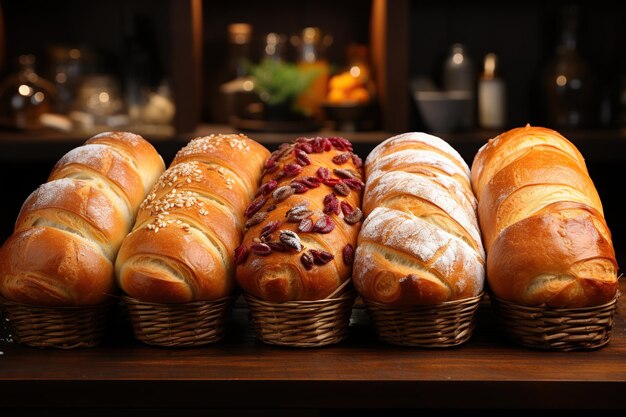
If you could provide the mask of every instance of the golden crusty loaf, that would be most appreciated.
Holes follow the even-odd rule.
[[[262,185],[257,191],[255,200],[246,208],[247,228],[242,245],[236,251],[237,266],[236,279],[245,292],[267,301],[276,302],[325,299],[350,277],[354,254],[354,249],[362,215],[360,208],[362,188],[362,163],[359,157],[352,152],[352,144],[343,138],[300,138],[289,144],[282,144],[266,162]]]
[[[0,251],[0,293],[7,299],[28,304],[65,306],[98,304],[114,291],[113,262],[122,241],[131,228],[139,205],[154,182],[164,170],[163,160],[150,143],[137,135],[124,132],[106,132],[93,137],[64,155],[53,168],[48,181],[36,189],[25,201],[16,221],[14,232],[7,240]]]
[[[159,179],[139,209],[134,228],[124,241],[118,255],[115,267],[119,285],[126,294],[143,301],[165,303],[180,303],[213,300],[229,295],[234,287],[233,252],[241,242],[245,221],[243,215],[258,186],[265,160],[270,152],[259,144],[243,135],[213,135],[194,139],[178,152],[170,166]]]
[[[479,202],[478,209],[480,223],[488,256],[487,273],[490,288],[498,297],[524,305],[545,305],[553,307],[581,307],[602,304],[611,300],[617,292],[617,266],[610,232],[605,221],[599,196],[589,175],[583,158],[575,146],[557,132],[546,128],[526,126],[508,131],[491,140],[481,148],[474,160],[471,173],[472,183]]]
[[[353,281],[358,292],[365,299],[391,305],[426,305],[473,297],[482,292],[484,281],[484,254],[476,214],[476,200],[470,187],[468,166],[457,152],[448,144],[439,138],[422,133],[412,132],[389,138],[376,147],[366,159],[366,184],[363,200],[363,208],[366,218],[359,235],[354,266]]]

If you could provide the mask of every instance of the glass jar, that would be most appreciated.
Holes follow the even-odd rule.
[[[54,85],[39,76],[35,71],[35,55],[21,55],[18,60],[19,64],[18,72],[5,79],[0,85],[0,124],[6,127],[24,130],[32,130],[44,127],[40,119],[41,115],[52,112],[54,97]]]

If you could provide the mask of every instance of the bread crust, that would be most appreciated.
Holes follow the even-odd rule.
[[[617,290],[617,265],[610,232],[603,215],[602,204],[582,158],[575,146],[557,132],[546,128],[526,126],[508,131],[489,141],[476,155],[472,168],[472,182],[479,201],[478,207],[480,224],[488,255],[487,272],[489,285],[495,296],[524,305],[543,305],[560,308],[593,306],[606,303],[614,298]]]

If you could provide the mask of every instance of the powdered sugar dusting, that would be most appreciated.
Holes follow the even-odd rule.
[[[139,135],[128,132],[118,131],[112,131],[110,132],[103,132],[92,137],[90,140],[95,140],[105,138],[109,138],[113,139],[117,141],[121,141],[130,143],[134,148],[142,144],[146,140]]]
[[[368,172],[373,172],[383,167],[387,171],[398,169],[411,165],[426,165],[434,167],[439,170],[444,172],[449,175],[459,175],[464,178],[468,178],[468,173],[464,172],[459,167],[444,156],[436,152],[418,149],[405,149],[393,153],[372,162],[371,166]]]
[[[427,200],[443,210],[468,232],[475,242],[481,243],[477,220],[472,211],[468,212],[453,198],[448,190],[442,187],[435,182],[425,177],[399,171],[385,173],[376,185],[365,194],[364,200],[380,202],[384,198],[392,193],[403,193]]]
[[[59,166],[70,164],[87,164],[95,159],[102,159],[105,155],[113,153],[109,146],[100,144],[88,144],[77,147],[67,153],[61,158],[57,164]]]
[[[421,132],[409,132],[389,138],[378,145],[368,156],[366,160],[366,166],[378,160],[381,153],[389,147],[404,143],[423,143],[443,151],[461,164],[464,168],[466,174],[468,177],[470,172],[469,168],[464,160],[458,152],[444,140],[438,137]]]
[[[484,270],[482,261],[476,252],[468,244],[452,235],[426,222],[396,210],[392,210],[384,207],[378,207],[368,217],[362,226],[360,239],[376,241],[386,246],[408,253],[424,264],[435,270],[444,277],[449,277],[454,273],[458,263],[462,263],[463,270],[469,273],[481,287],[484,279]],[[442,247],[446,247],[443,251],[439,251]],[[438,258],[433,259],[438,254]]]

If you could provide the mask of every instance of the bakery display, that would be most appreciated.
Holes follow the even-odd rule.
[[[574,145],[556,131],[528,125],[502,133],[482,147],[475,157],[472,168],[472,184],[479,201],[478,212],[487,254],[487,275],[493,303],[506,331],[519,343],[534,347],[567,350],[599,347],[608,344],[618,288],[617,266],[610,231],[605,221],[601,201],[587,170],[583,157]]]
[[[124,132],[106,132],[93,137],[64,155],[53,168],[48,181],[35,190],[25,201],[16,221],[14,232],[0,249],[0,291],[3,297],[14,302],[43,306],[67,306],[92,305],[104,302],[114,291],[113,263],[121,242],[132,226],[137,208],[152,185],[164,169],[163,160],[149,142],[137,135]]]
[[[352,299],[343,297],[349,287],[356,240],[362,218],[360,206],[363,183],[361,158],[353,152],[350,142],[342,138],[300,138],[291,143],[282,144],[266,161],[262,181],[255,198],[245,211],[247,229],[242,244],[236,250],[236,279],[251,303],[266,302],[265,306],[287,302],[304,303],[328,299],[340,294],[349,311],[346,319],[343,306],[341,319],[346,326]],[[284,338],[276,342],[291,343]],[[254,306],[251,306],[254,321]]]
[[[583,157],[573,144],[558,133],[547,128],[526,126],[508,131],[489,141],[476,155],[472,168],[472,183],[479,202],[478,208],[480,223],[488,256],[487,269],[490,288],[498,297],[526,305],[546,305],[552,307],[583,307],[605,303],[614,298],[617,290],[617,266],[609,229],[604,218],[602,204],[587,170]]]
[[[372,318],[380,339],[393,344],[428,347],[445,347],[463,343],[470,337],[474,326],[474,318],[483,290],[485,257],[476,215],[476,200],[472,192],[469,179],[469,168],[457,151],[440,138],[420,132],[411,132],[389,138],[377,146],[368,156],[365,163],[366,183],[363,201],[363,210],[366,217],[359,235],[355,258],[353,278],[355,287],[363,299]]]

